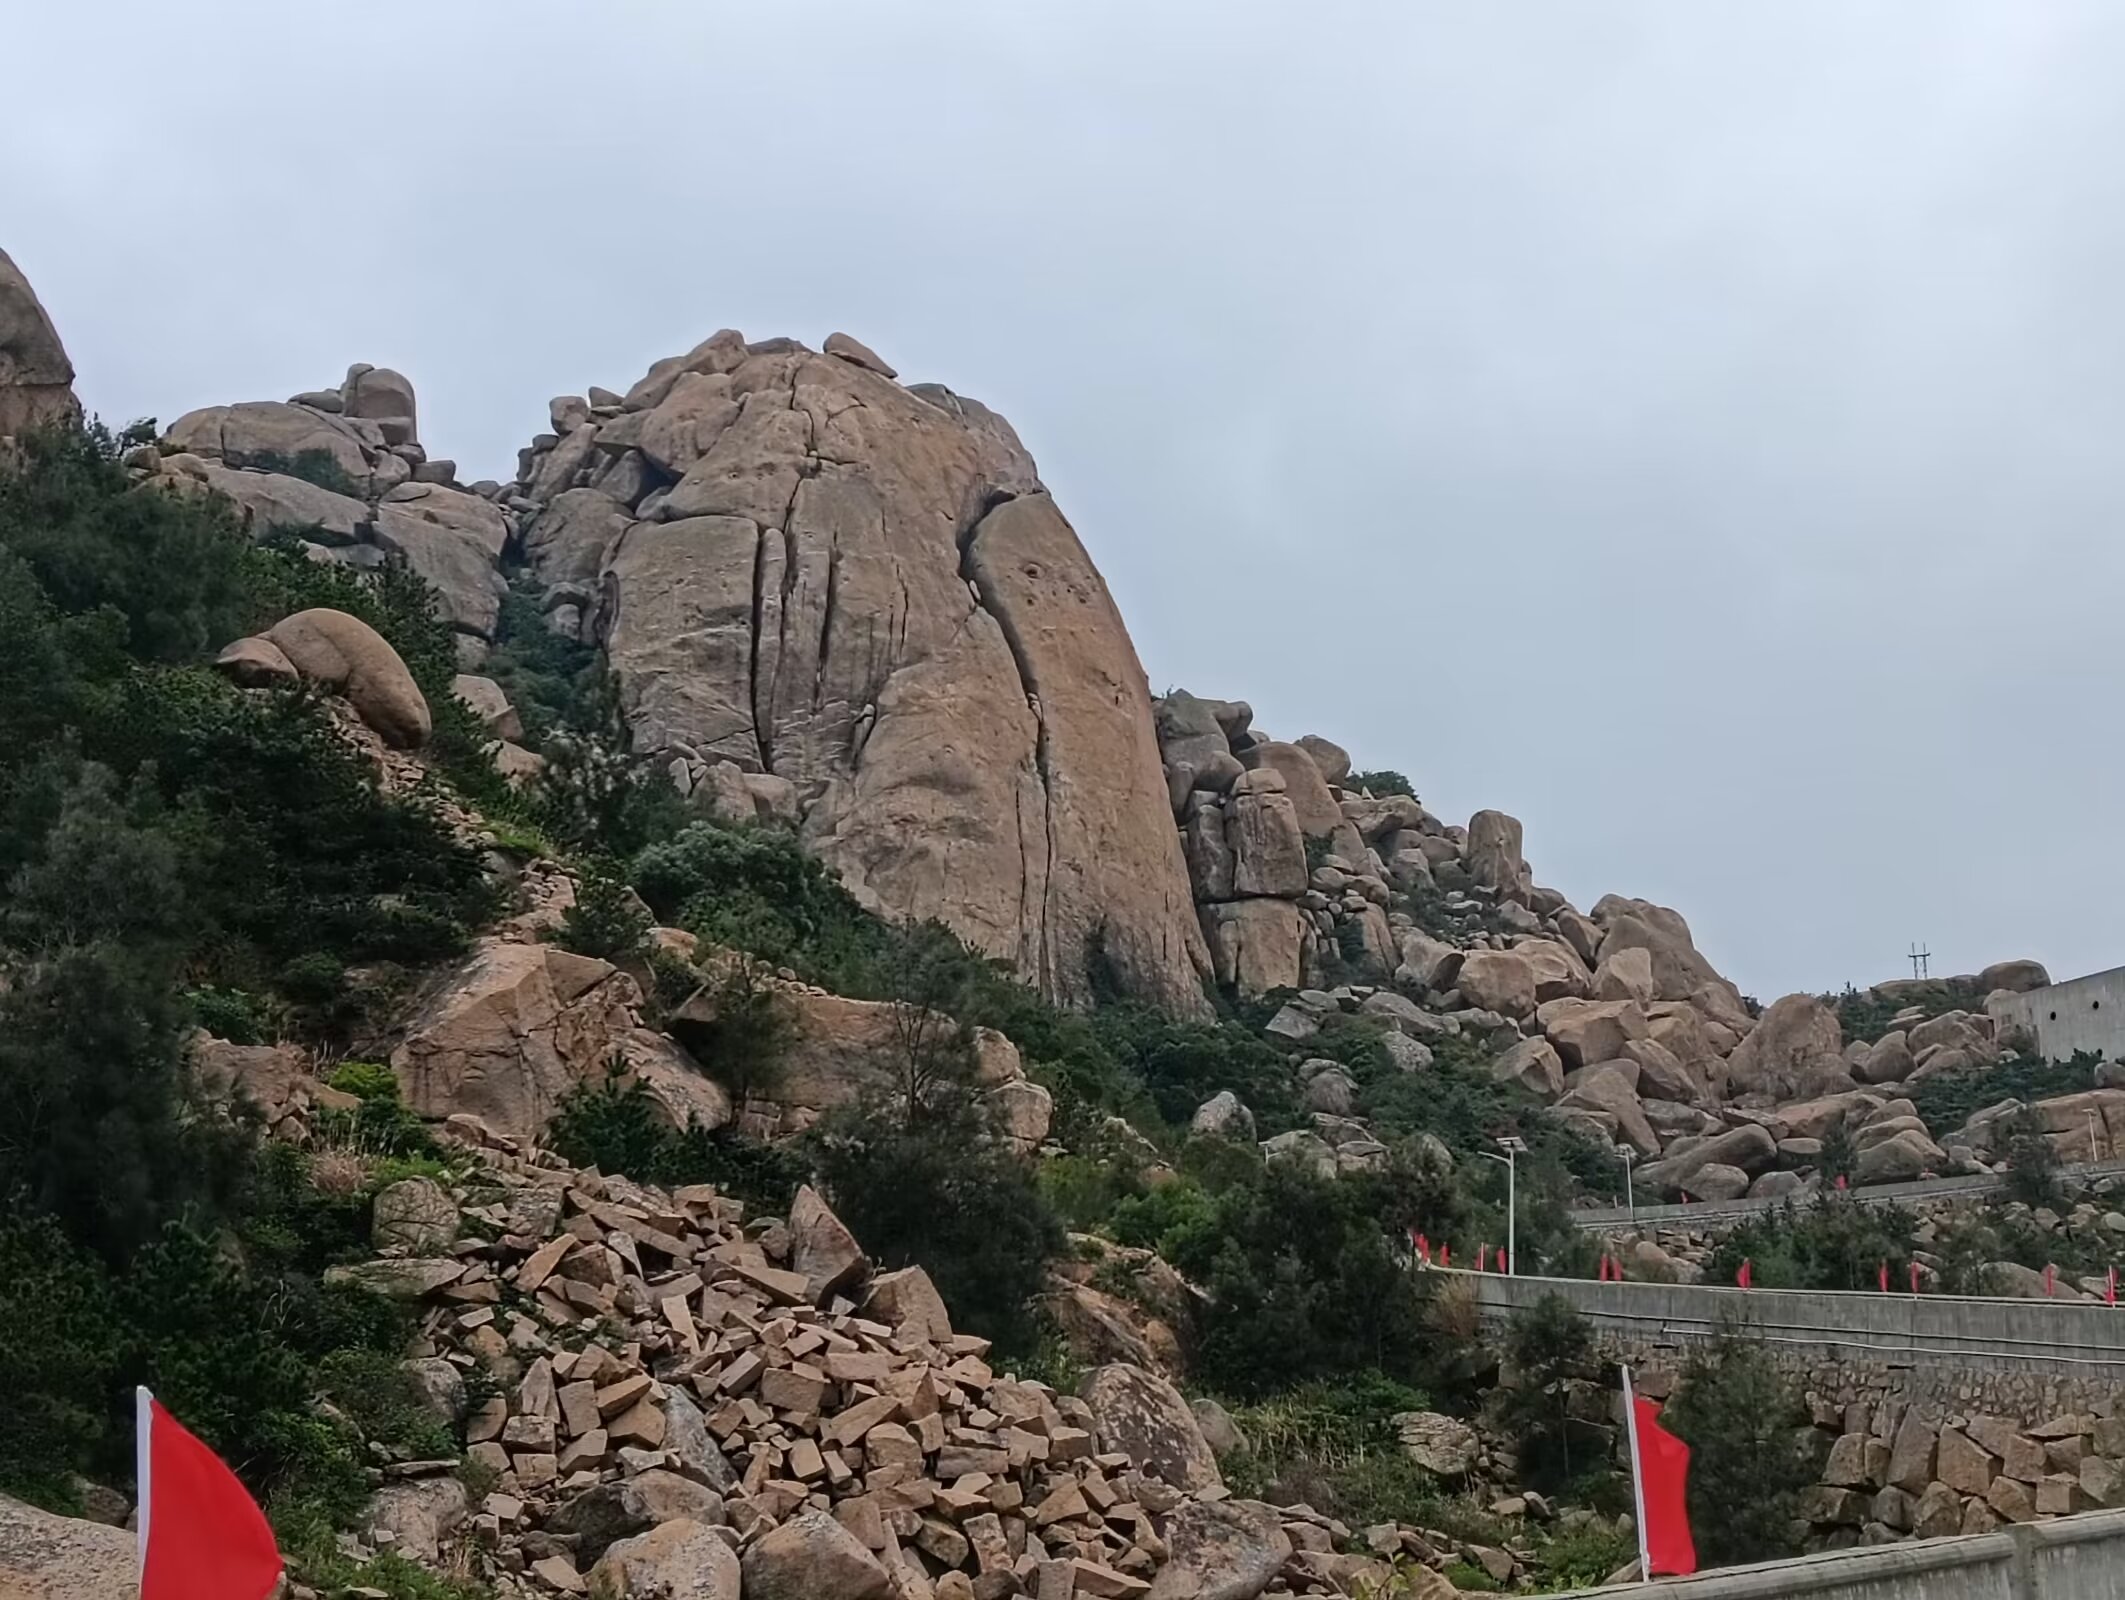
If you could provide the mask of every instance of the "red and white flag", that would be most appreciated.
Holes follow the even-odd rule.
[[[234,1473],[206,1446],[176,1421],[144,1387],[136,1390],[138,1503],[138,1534],[141,1564],[141,1600],[266,1600],[280,1582],[284,1566],[266,1518]]]
[[[1661,1425],[1659,1406],[1636,1395],[1627,1366],[1623,1371],[1642,1579],[1649,1581],[1657,1575],[1683,1576],[1697,1571],[1697,1559],[1687,1511],[1687,1478],[1690,1456],[1688,1445]]]

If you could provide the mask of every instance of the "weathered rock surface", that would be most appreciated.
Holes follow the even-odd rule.
[[[1842,1053],[1842,1037],[1836,1014],[1816,996],[1796,993],[1774,1001],[1728,1061],[1729,1086],[1736,1094],[1760,1094],[1784,1101],[1823,1092],[1841,1082],[1849,1084]]]
[[[75,373],[57,332],[26,278],[5,251],[0,249],[0,439],[77,416],[80,408],[71,388]]]
[[[677,1126],[722,1127],[733,1115],[727,1092],[700,1072],[671,1041],[640,1027],[636,1011],[641,996],[632,979],[605,961],[571,954],[554,946],[483,939],[464,963],[438,979],[413,1014],[391,1059],[407,1104],[428,1118],[471,1115],[499,1134],[526,1138],[542,1128],[561,1100],[580,1083],[599,1080],[616,1054]]]
[[[1190,1491],[1220,1482],[1216,1459],[1184,1398],[1164,1378],[1134,1366],[1118,1363],[1096,1369],[1083,1381],[1082,1396],[1091,1409],[1103,1447],[1128,1456],[1133,1464],[1178,1489]]]
[[[364,722],[391,745],[404,750],[425,744],[432,726],[428,703],[396,651],[368,624],[341,611],[315,607],[286,617],[263,635],[305,679],[344,695]]]
[[[138,1594],[138,1550],[134,1533],[93,1522],[52,1515],[0,1495],[0,1600],[121,1600]]]
[[[1111,596],[1007,423],[986,408],[937,387],[903,388],[851,339],[820,355],[781,340],[750,348],[728,333],[658,367],[628,395],[622,416],[589,420],[526,460],[520,491],[542,505],[524,539],[534,575],[547,586],[597,585],[584,625],[608,652],[639,749],[783,776],[801,794],[801,836],[866,902],[897,916],[938,919],[1068,1003],[1090,996],[1087,960],[1093,937],[1127,988],[1176,1010],[1200,1015],[1209,965],[1168,803],[1142,670]],[[628,497],[609,494],[600,463],[639,445],[654,485]],[[565,501],[585,490],[608,494],[607,502]]]

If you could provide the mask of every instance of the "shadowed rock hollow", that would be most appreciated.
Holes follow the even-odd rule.
[[[550,626],[605,647],[639,748],[666,757],[681,789],[793,798],[803,839],[868,903],[894,916],[940,919],[1065,1002],[1087,998],[1095,948],[1129,990],[1181,1010],[1200,1011],[1207,959],[1171,817],[1143,670],[1107,588],[1007,421],[938,385],[901,386],[868,350],[838,335],[821,355],[785,339],[749,344],[729,331],[655,367],[623,397],[602,390],[553,402],[554,429],[523,454],[518,487],[522,555],[544,592]]]

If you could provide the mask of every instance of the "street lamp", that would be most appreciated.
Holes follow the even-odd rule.
[[[1636,1157],[1635,1147],[1625,1143],[1615,1151],[1625,1166],[1627,1198],[1627,1209],[1631,1220],[1635,1223],[1635,1196],[1633,1180],[1633,1164]]]
[[[1519,1260],[1516,1232],[1516,1157],[1527,1147],[1516,1135],[1498,1138],[1497,1143],[1506,1153],[1502,1156],[1486,1151],[1476,1152],[1484,1157],[1506,1166],[1508,1170],[1508,1222],[1507,1275],[1516,1277]]]
[[[2090,1154],[2089,1159],[2091,1166],[2100,1160],[2100,1148],[2098,1142],[2096,1111],[2091,1107],[2086,1110],[2090,1132]]]

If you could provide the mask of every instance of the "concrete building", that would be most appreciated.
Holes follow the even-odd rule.
[[[2085,1050],[2108,1060],[2125,1060],[2125,966],[2014,995],[1995,998],[1989,1007],[2003,1029],[2019,1025],[2035,1040],[2039,1052],[2046,1060],[2065,1060]]]

